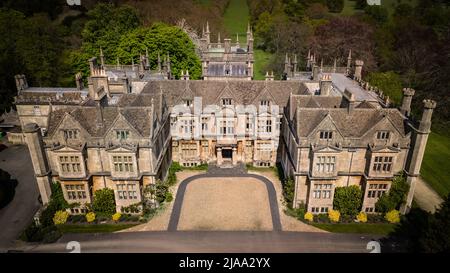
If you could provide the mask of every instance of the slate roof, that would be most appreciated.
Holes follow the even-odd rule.
[[[404,124],[404,118],[397,109],[354,109],[349,112],[347,108],[333,108],[329,109],[305,108],[297,108],[297,132],[299,137],[306,137],[329,115],[330,117],[336,125],[337,129],[342,133],[344,137],[361,137],[385,117],[389,119],[395,128],[400,132],[402,136],[405,136],[407,129]]]

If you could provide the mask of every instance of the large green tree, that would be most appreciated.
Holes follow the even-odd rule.
[[[122,36],[116,50],[116,56],[120,59],[121,63],[125,63],[130,64],[132,59],[137,62],[140,54],[144,54],[148,50],[151,68],[155,69],[157,65],[157,58],[159,53],[161,58],[169,54],[172,65],[172,74],[178,77],[182,70],[189,70],[190,76],[194,79],[199,79],[201,75],[201,68],[200,61],[195,52],[195,46],[186,34],[182,30],[177,27],[171,26],[161,23],[156,23],[149,27],[141,27]]]
[[[355,216],[360,211],[362,198],[362,191],[358,186],[354,185],[353,186],[343,187],[337,187],[334,194],[333,205],[334,209],[338,210],[343,215],[351,216]]]

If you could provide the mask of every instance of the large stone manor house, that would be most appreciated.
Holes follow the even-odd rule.
[[[406,205],[411,204],[431,124],[431,115],[437,103],[425,99],[422,119],[416,122],[410,118],[411,106],[414,90],[405,87],[400,109],[392,108],[388,98],[382,91],[362,80],[363,60],[353,60],[350,52],[345,66],[317,64],[315,55],[308,54],[305,67],[301,70],[297,63],[297,56],[286,56],[283,80],[275,80],[272,73],[266,73],[266,80],[253,80],[253,37],[251,29],[247,29],[247,45],[241,45],[228,39],[211,44],[208,25],[201,38],[200,54],[202,65],[202,80],[190,80],[188,70],[182,72],[179,80],[175,80],[171,70],[170,56],[158,57],[158,67],[152,71],[149,66],[148,54],[141,56],[139,65],[106,65],[102,54],[89,60],[90,68],[88,86],[84,86],[80,73],[76,77],[76,88],[42,87],[29,87],[24,75],[16,75],[17,90],[16,104],[22,131],[8,134],[11,142],[24,142],[28,145],[43,204],[47,203],[51,194],[50,182],[61,183],[64,196],[69,203],[79,203],[80,207],[72,209],[72,213],[84,213],[84,205],[91,202],[95,191],[106,187],[114,190],[118,212],[121,208],[143,201],[143,187],[166,178],[171,162],[176,161],[185,166],[193,166],[205,163],[228,167],[239,164],[249,164],[261,167],[274,166],[279,163],[287,176],[291,176],[295,182],[294,207],[304,203],[311,213],[325,213],[332,207],[335,187],[358,185],[364,193],[362,211],[375,212],[375,203],[382,194],[388,191],[395,175],[405,173],[411,186]]]

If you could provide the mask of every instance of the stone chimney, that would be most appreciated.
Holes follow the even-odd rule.
[[[20,93],[20,91],[24,90],[28,88],[27,80],[25,75],[21,74],[22,75],[15,75],[15,79],[17,91]]]
[[[319,83],[320,87],[320,95],[323,96],[329,96],[331,92],[332,86],[332,84],[331,75],[327,74],[323,74]]]
[[[206,24],[206,28],[205,35],[207,47],[210,43],[210,33],[208,20]]]
[[[357,80],[361,80],[362,76],[362,69],[364,62],[361,60],[355,60],[355,66],[354,79]]]
[[[345,89],[344,93],[344,97],[347,101],[348,105],[348,113],[351,113],[354,109],[356,105],[355,97],[353,93],[352,93],[347,89]]]
[[[404,87],[403,92],[402,104],[400,108],[401,113],[408,117],[409,117],[411,109],[412,96],[413,97],[415,93],[415,90],[410,88],[405,88]]]
[[[82,76],[82,74],[83,73],[79,72],[75,75],[75,78],[77,90],[82,90],[84,87]]]
[[[319,77],[320,67],[315,65],[313,67],[312,80],[314,81],[318,81],[319,79]]]

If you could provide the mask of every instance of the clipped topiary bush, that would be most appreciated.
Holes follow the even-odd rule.
[[[357,216],[357,221],[362,223],[366,223],[367,221],[367,214],[364,212],[360,212]]]
[[[357,215],[360,210],[362,201],[362,196],[363,194],[361,190],[358,186],[354,185],[353,186],[343,187],[336,187],[335,191],[333,203],[333,207],[337,210],[344,215],[352,216],[353,217]]]
[[[88,223],[89,223],[93,222],[96,218],[96,216],[94,212],[90,212],[86,214],[86,219]]]
[[[340,216],[340,212],[337,210],[331,210],[333,209],[329,210],[328,214],[328,218],[329,218],[331,222],[339,222]]]
[[[93,211],[97,214],[100,214],[105,216],[109,219],[116,211],[116,207],[114,194],[114,190],[107,188],[103,188],[105,189],[98,190],[95,192],[93,201],[92,206]]]
[[[62,210],[58,210],[54,215],[53,220],[54,224],[57,225],[65,224],[66,223],[69,216],[69,213],[66,211]]]
[[[386,212],[385,218],[388,222],[393,223],[399,223],[400,221],[400,215],[398,210],[392,210],[387,213]]]
[[[306,214],[305,212],[304,219],[311,222],[314,220],[314,216],[311,212],[307,212]]]
[[[112,215],[112,220],[116,222],[120,220],[121,216],[122,216],[121,213],[118,212]]]

